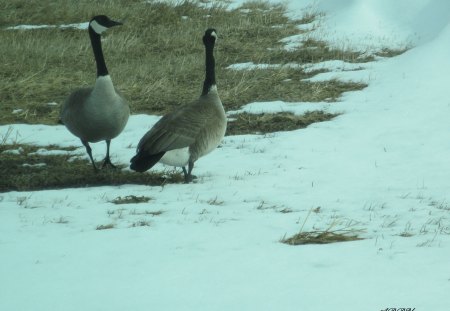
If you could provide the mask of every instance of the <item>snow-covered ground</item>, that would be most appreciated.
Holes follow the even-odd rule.
[[[390,308],[442,311],[450,310],[450,98],[448,94],[450,65],[450,2],[435,0],[395,1],[385,0],[293,1],[289,4],[292,14],[298,14],[313,1],[315,10],[324,10],[326,14],[314,32],[323,35],[335,45],[340,41],[349,46],[375,48],[381,41],[388,46],[412,45],[404,55],[367,64],[361,69],[325,64],[336,68],[333,78],[363,80],[370,85],[362,91],[347,93],[338,104],[322,103],[317,108],[344,113],[332,121],[310,125],[307,129],[263,135],[227,136],[220,148],[197,162],[194,173],[200,177],[197,183],[156,187],[129,185],[123,186],[0,193],[0,310],[365,310],[383,310]],[[349,226],[364,230],[361,241],[323,245],[289,246],[279,242],[283,236],[291,236],[300,230],[327,229],[331,224],[337,229]],[[79,146],[80,142],[62,126],[12,125],[11,139],[23,143]],[[113,162],[128,162],[140,137],[158,118],[154,116],[134,115],[125,130],[112,144]],[[314,108],[312,103],[250,103],[242,109],[250,112],[273,111],[291,111],[298,113]],[[148,203],[116,205],[109,201],[128,195],[152,197]],[[99,161],[104,155],[105,145],[93,144],[94,155]],[[97,226],[115,224],[114,230],[96,230]],[[10,126],[0,126],[0,137],[5,135]],[[150,226],[132,227],[139,221],[148,222]],[[328,73],[319,75],[318,79],[332,78]],[[162,210],[162,215],[145,214]],[[85,156],[81,145],[78,153]]]

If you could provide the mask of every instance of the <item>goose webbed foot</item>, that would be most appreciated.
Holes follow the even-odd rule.
[[[117,167],[113,164],[112,163],[109,157],[106,157],[103,161],[102,169],[109,168],[116,169]]]
[[[197,176],[191,174],[192,170],[194,165],[193,162],[189,162],[188,167],[188,172],[185,167],[182,167],[184,175],[185,181],[185,183],[189,183],[191,182],[195,179],[197,179]]]
[[[105,159],[103,161],[102,169],[106,168],[110,168],[114,169],[117,168],[116,166],[112,164],[110,158],[109,153],[110,155],[109,149],[110,151],[110,146],[111,140],[106,140],[107,149]]]
[[[197,177],[197,176],[190,174],[192,175],[185,175],[185,179],[184,183],[188,184],[189,183],[198,178]]]

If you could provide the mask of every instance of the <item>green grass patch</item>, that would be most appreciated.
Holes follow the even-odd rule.
[[[138,174],[121,168],[100,170],[98,173],[94,171],[91,164],[88,160],[77,159],[72,153],[75,148],[65,148],[54,146],[46,146],[45,150],[59,150],[66,151],[68,153],[44,155],[36,151],[44,147],[26,145],[0,145],[0,152],[1,157],[0,166],[0,192],[13,191],[20,191],[44,189],[58,189],[63,188],[131,184],[139,184],[156,186],[171,183],[179,183],[183,182],[182,174],[179,173],[151,172],[144,174]]]
[[[313,123],[327,121],[338,115],[321,111],[311,111],[301,115],[297,115],[290,112],[256,114],[246,113],[242,113],[230,116],[233,121],[228,122],[227,135],[250,134],[263,134],[280,131],[289,131],[304,128]]]

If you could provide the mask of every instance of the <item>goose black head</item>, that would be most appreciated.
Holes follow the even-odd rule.
[[[122,25],[122,23],[117,21],[112,20],[108,17],[105,15],[97,15],[92,18],[89,24],[89,27],[96,33],[100,35],[102,33],[107,29],[115,26]]]
[[[206,30],[204,35],[203,38],[203,43],[206,45],[214,45],[217,40],[217,33],[215,29],[211,28],[210,28]]]

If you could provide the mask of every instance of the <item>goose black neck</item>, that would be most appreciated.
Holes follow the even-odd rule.
[[[214,45],[213,44],[209,45],[205,45],[205,56],[206,54],[205,61],[206,72],[203,87],[202,95],[205,95],[209,93],[211,86],[216,84],[215,75],[215,61],[213,53]]]
[[[97,77],[101,76],[105,76],[108,75],[108,71],[106,65],[103,54],[101,42],[101,36],[94,31],[90,26],[89,28],[89,34],[93,51],[96,63],[97,69]]]

